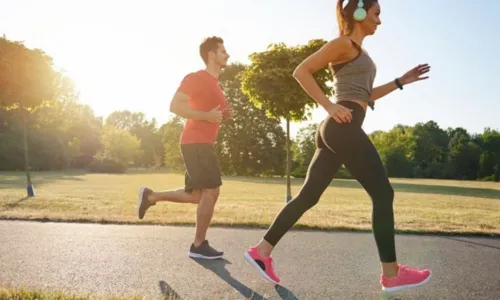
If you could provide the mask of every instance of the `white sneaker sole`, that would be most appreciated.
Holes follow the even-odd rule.
[[[194,258],[199,258],[212,260],[213,259],[218,259],[223,257],[223,255],[217,256],[205,256],[201,254],[190,252],[188,254],[189,257]]]
[[[279,285],[279,283],[270,278],[255,261],[246,251],[244,254],[245,259],[256,269],[257,269],[262,276],[267,280],[274,284]]]
[[[391,293],[402,291],[408,289],[417,287],[421,286],[425,284],[430,280],[432,276],[432,271],[427,278],[423,281],[419,283],[407,285],[400,286],[389,288],[382,287],[382,289],[384,292]]]
[[[146,187],[144,186],[143,185],[140,189],[138,197],[137,206],[137,217],[139,218],[140,207],[141,207],[143,196],[144,191]]]

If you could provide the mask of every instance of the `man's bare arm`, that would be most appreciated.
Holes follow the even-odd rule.
[[[218,110],[218,107],[208,112],[200,111],[194,109],[188,104],[189,96],[181,92],[176,92],[171,102],[170,109],[171,112],[181,117],[186,119],[207,121],[209,122],[216,123],[220,122],[222,118],[222,112]]]
[[[170,109],[171,112],[181,117],[186,119],[201,120],[206,120],[206,112],[200,111],[195,110],[189,106],[188,101],[191,98],[185,94],[180,92],[176,92],[171,102]]]

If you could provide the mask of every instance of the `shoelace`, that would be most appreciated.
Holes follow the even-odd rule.
[[[415,267],[401,266],[400,265],[400,269],[402,274],[407,275],[414,272],[420,272],[422,271]]]
[[[415,267],[404,265],[404,268],[408,270],[414,270],[419,271],[421,270],[417,267]]]

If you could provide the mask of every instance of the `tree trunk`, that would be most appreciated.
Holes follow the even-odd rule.
[[[27,187],[27,195],[28,197],[32,197],[34,196],[34,192],[31,179],[30,171],[29,148],[28,149],[27,125],[26,114],[28,113],[26,109],[24,108],[20,108],[22,109],[23,123],[23,137],[24,149],[25,167]]]
[[[289,202],[291,199],[291,182],[290,178],[291,160],[290,129],[290,119],[291,118],[287,117],[286,130],[287,137],[286,138],[286,149],[287,147],[286,154],[286,160],[287,160],[286,164],[287,184],[287,189],[286,202]]]
[[[496,164],[494,167],[495,172],[494,175],[494,180],[495,182],[499,182],[500,180],[500,164]]]

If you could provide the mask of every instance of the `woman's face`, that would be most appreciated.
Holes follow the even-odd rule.
[[[368,35],[372,35],[375,33],[378,26],[381,25],[380,15],[381,9],[380,11],[380,6],[378,2],[375,2],[370,8],[367,12],[367,17],[359,24],[364,32]]]

